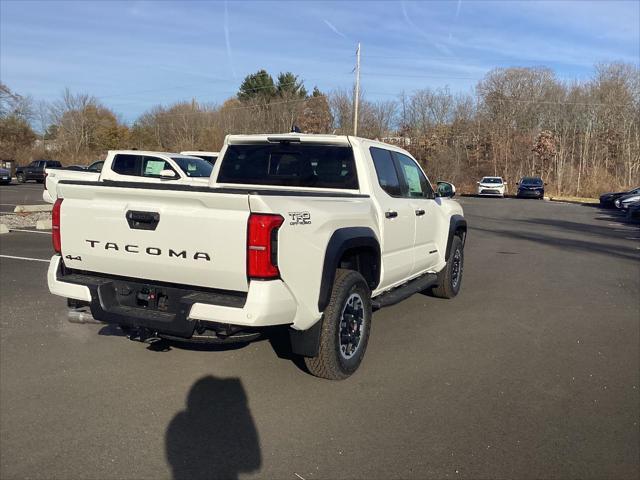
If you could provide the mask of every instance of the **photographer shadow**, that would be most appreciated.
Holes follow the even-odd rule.
[[[167,461],[171,466],[174,479],[237,479],[240,473],[257,472],[261,465],[261,456],[258,433],[249,409],[246,394],[240,380],[236,378],[218,378],[211,376],[205,376],[197,381],[192,387],[187,396],[187,408],[176,415],[167,428],[165,440]]]

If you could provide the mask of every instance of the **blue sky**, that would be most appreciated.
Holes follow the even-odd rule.
[[[94,94],[129,122],[155,104],[193,99],[218,103],[233,95],[245,74],[264,68],[274,75],[283,70],[301,75],[309,89],[316,85],[323,91],[352,87],[356,42],[362,42],[362,85],[367,99],[393,99],[403,90],[409,92],[420,88],[449,86],[452,91],[471,92],[477,81],[493,67],[546,65],[554,69],[561,79],[587,79],[596,62],[618,60],[639,64],[640,47],[640,1],[482,1],[308,2],[114,1],[77,1],[73,2],[0,0],[0,80],[18,93],[49,101],[57,99],[66,86],[74,92]]]

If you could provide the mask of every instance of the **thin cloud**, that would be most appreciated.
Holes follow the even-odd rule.
[[[351,41],[351,39],[347,36],[338,30],[332,23],[325,19],[323,19],[323,21],[327,26],[330,29],[336,34],[341,37],[347,40]]]
[[[457,20],[459,16],[461,8],[462,0],[458,0],[456,10],[455,16],[455,20]]]
[[[234,79],[236,78],[236,74],[234,64],[229,31],[229,25],[228,4],[225,0],[224,22],[223,26],[225,38],[227,55],[229,63],[232,73]]]
[[[404,1],[400,3],[404,19],[408,26],[412,28],[415,32],[427,40],[437,49],[442,53],[449,56],[453,56],[453,52],[445,45],[436,41],[433,41],[431,37],[424,33],[410,18],[406,9]]]

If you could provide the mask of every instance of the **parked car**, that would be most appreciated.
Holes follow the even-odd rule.
[[[57,197],[57,185],[61,180],[82,181],[113,181],[134,183],[139,182],[195,184],[207,185],[213,168],[211,164],[199,158],[172,153],[131,150],[116,150],[108,152],[106,160],[94,162],[86,170],[78,171],[59,169],[48,169],[42,199],[49,203],[54,203]]]
[[[192,156],[200,158],[214,165],[219,155],[219,152],[196,151],[184,151],[180,154],[185,155]]]
[[[546,185],[540,177],[523,177],[515,184],[518,186],[517,195],[518,198],[532,198],[543,199],[545,190],[544,187]]]
[[[100,160],[94,162],[87,167],[86,170],[90,172],[101,172],[102,169],[105,162],[104,160]]]
[[[486,176],[481,179],[477,184],[477,194],[483,196],[493,196],[504,197],[507,183],[502,177],[498,177]]]
[[[59,161],[51,160],[34,160],[29,165],[22,167],[17,167],[16,172],[16,178],[19,184],[29,181],[35,181],[40,183],[44,182],[46,177],[45,170],[55,168],[59,169],[63,167]]]
[[[11,182],[11,173],[8,169],[2,168],[0,168],[0,184],[10,184]]]
[[[61,181],[52,214],[54,255],[47,273],[50,292],[89,305],[94,318],[138,332],[129,337],[152,340],[160,337],[218,341],[246,341],[246,336],[272,326],[288,331],[293,353],[302,356],[311,374],[328,379],[343,379],[354,373],[363,359],[371,330],[372,310],[394,304],[427,289],[440,298],[455,298],[461,287],[467,222],[457,201],[437,195],[417,161],[407,152],[393,145],[350,136],[288,134],[280,135],[227,135],[219,164],[206,184],[80,181]]]
[[[640,202],[638,202],[631,204],[627,209],[627,220],[633,221],[636,222],[640,221]]]
[[[623,210],[627,210],[631,205],[640,201],[640,192],[638,193],[634,193],[617,198],[614,203],[616,208]]]
[[[615,208],[615,201],[620,197],[632,194],[636,194],[640,193],[640,187],[638,187],[627,191],[617,192],[611,192],[605,193],[600,196],[600,207],[605,208]]]

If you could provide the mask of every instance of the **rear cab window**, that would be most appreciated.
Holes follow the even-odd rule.
[[[359,188],[354,156],[351,146],[296,143],[264,143],[266,144],[229,145],[221,162],[217,183],[275,186],[354,190]]]

